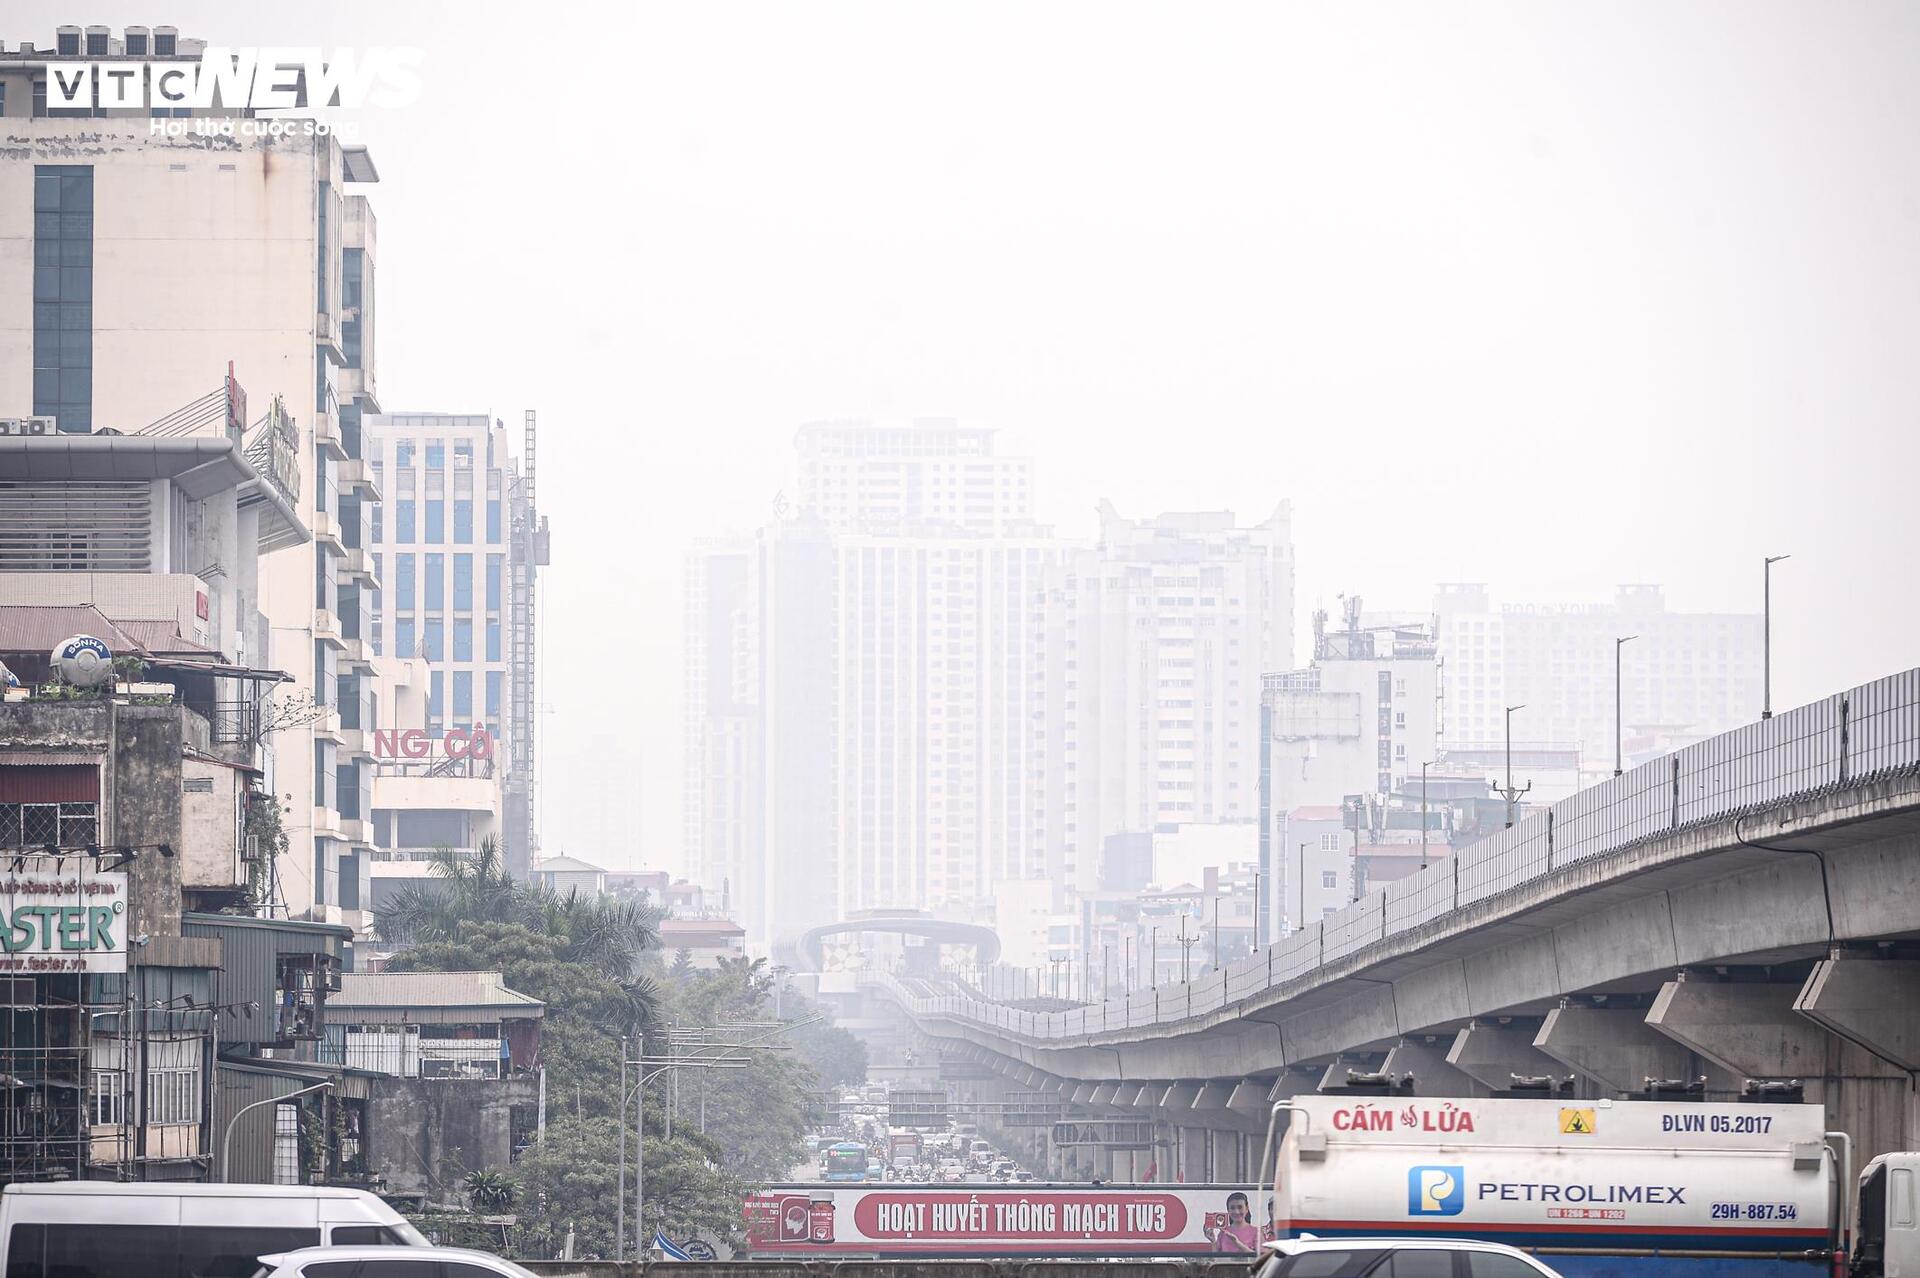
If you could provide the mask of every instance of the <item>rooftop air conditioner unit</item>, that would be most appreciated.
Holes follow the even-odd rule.
[[[25,418],[0,418],[0,436],[49,436],[55,434],[57,430],[55,419],[48,417],[29,417]]]

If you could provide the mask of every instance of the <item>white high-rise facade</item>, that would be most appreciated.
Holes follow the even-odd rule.
[[[299,132],[219,138],[155,133],[147,110],[46,110],[44,52],[0,56],[0,111],[11,146],[0,162],[0,416],[53,416],[64,434],[111,428],[132,434],[219,389],[230,369],[248,398],[249,445],[276,398],[298,432],[297,467],[283,477],[313,542],[262,559],[258,592],[271,650],[236,653],[250,664],[286,670],[298,691],[278,693],[284,725],[270,734],[270,790],[287,797],[284,824],[291,846],[275,876],[285,906],[297,917],[363,923],[371,833],[372,659],[369,598],[378,587],[368,526],[381,497],[362,449],[361,418],[376,411],[374,337],[376,230],[369,202],[350,187],[378,180],[367,150]],[[171,28],[129,28],[124,37],[88,32],[88,61],[198,59],[203,42],[176,38]],[[225,421],[175,415],[161,433],[222,432]],[[217,582],[229,567],[211,559],[190,570]]]
[[[1620,586],[1612,603],[1568,606],[1493,604],[1482,584],[1442,585],[1435,604],[1443,669],[1442,738],[1448,748],[1486,747],[1503,741],[1506,705],[1523,705],[1513,719],[1514,742],[1579,748],[1584,770],[1611,770],[1614,753],[1614,640],[1636,635],[1620,652],[1622,735],[1671,739],[1712,735],[1758,718],[1762,699],[1762,619],[1756,614],[1670,612],[1658,585]]]
[[[1111,835],[1148,833],[1176,824],[1255,822],[1259,814],[1260,709],[1263,674],[1291,668],[1294,567],[1289,506],[1283,502],[1264,522],[1243,527],[1231,512],[1173,513],[1143,520],[1125,519],[1103,502],[1099,544],[1074,553],[1049,601],[1045,722],[1049,738],[1045,803],[1037,819],[1048,831],[1048,872],[1063,889],[1085,894],[1099,889],[1104,841]]]
[[[799,497],[788,517],[746,542],[698,545],[687,565],[686,843],[690,868],[710,892],[729,891],[740,919],[759,945],[865,910],[904,909],[989,920],[1003,885],[1046,883],[1056,908],[1098,888],[1105,837],[1186,824],[1257,821],[1261,674],[1289,665],[1294,568],[1287,508],[1248,528],[1224,511],[1127,521],[1105,507],[1097,544],[1072,544],[1032,521],[1030,462],[996,452],[993,431],[936,418],[900,423],[825,422],[798,432]]]

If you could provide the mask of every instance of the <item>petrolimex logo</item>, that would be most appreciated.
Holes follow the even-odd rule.
[[[1464,1207],[1464,1168],[1458,1165],[1413,1166],[1408,1173],[1408,1213],[1413,1216],[1452,1216],[1461,1213]]]

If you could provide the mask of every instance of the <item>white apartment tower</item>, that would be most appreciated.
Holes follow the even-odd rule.
[[[1098,546],[1074,552],[1049,595],[1045,721],[1049,729],[1046,799],[1035,820],[1047,831],[1049,874],[1062,889],[1087,894],[1098,890],[1104,840],[1113,835],[1147,833],[1175,824],[1254,822],[1259,814],[1260,714],[1262,675],[1291,667],[1294,566],[1289,507],[1284,501],[1264,522],[1243,527],[1230,512],[1172,513],[1141,520],[1124,518],[1103,502]]]
[[[51,416],[67,434],[109,427],[131,432],[220,388],[230,368],[251,399],[250,421],[280,401],[298,434],[297,514],[315,540],[261,560],[259,594],[271,651],[246,653],[249,661],[289,671],[307,710],[271,734],[271,790],[285,797],[291,850],[277,870],[286,908],[298,917],[361,923],[371,842],[369,745],[373,723],[369,596],[379,585],[370,554],[369,517],[381,498],[362,450],[361,417],[377,410],[373,349],[376,224],[366,200],[350,188],[378,180],[368,152],[325,135],[203,137],[155,134],[147,110],[47,110],[46,79],[50,56],[138,63],[199,56],[203,46],[166,28],[129,30],[61,30],[54,49],[0,54],[0,116],[10,140],[0,174],[0,416]],[[191,567],[212,582],[227,566],[209,561]]]
[[[1622,585],[1610,603],[1566,606],[1492,603],[1483,584],[1450,584],[1441,586],[1435,604],[1443,669],[1443,745],[1455,748],[1488,748],[1503,741],[1505,706],[1524,705],[1514,716],[1514,741],[1579,749],[1583,770],[1611,770],[1614,753],[1614,667],[1616,638],[1636,635],[1620,652],[1623,734],[1668,740],[1712,736],[1758,718],[1762,699],[1762,619],[1758,614],[1686,613],[1669,610],[1658,585]]]

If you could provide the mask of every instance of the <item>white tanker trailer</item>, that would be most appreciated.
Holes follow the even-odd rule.
[[[1920,1228],[1914,1187],[1920,1154],[1893,1154],[1875,1160],[1860,1177],[1858,1223],[1843,1231],[1836,1222],[1855,1222],[1850,1143],[1844,1134],[1825,1132],[1821,1106],[1308,1095],[1276,1105],[1263,1165],[1273,1168],[1268,1198],[1275,1237],[1469,1237],[1533,1250],[1570,1278],[1810,1278],[1851,1268],[1855,1278],[1916,1278],[1920,1273]],[[1273,1131],[1284,1121],[1284,1133],[1274,1154]]]

